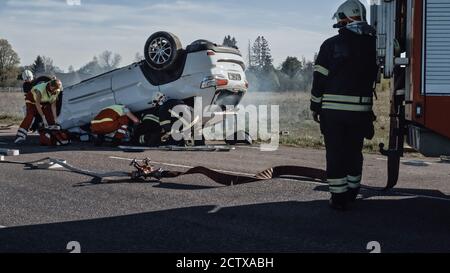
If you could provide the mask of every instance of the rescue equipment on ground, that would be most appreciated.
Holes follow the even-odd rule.
[[[134,166],[135,170],[130,172],[96,172],[75,167],[69,164],[62,159],[47,158],[27,162],[11,161],[0,161],[0,163],[20,164],[31,169],[40,169],[47,164],[50,166],[58,165],[73,172],[94,178],[90,183],[101,183],[103,179],[117,177],[127,177],[134,181],[151,179],[159,181],[164,178],[172,178],[192,174],[200,174],[206,176],[215,182],[219,184],[227,186],[236,185],[279,178],[283,176],[295,176],[307,178],[326,182],[326,172],[320,169],[297,166],[278,166],[267,169],[252,176],[232,174],[225,173],[213,170],[202,166],[194,167],[184,172],[165,170],[161,168],[157,168],[153,166],[149,158],[139,161],[134,159],[129,166]]]

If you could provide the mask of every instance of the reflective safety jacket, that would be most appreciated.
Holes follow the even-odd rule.
[[[59,95],[59,92],[56,92],[54,95],[48,92],[46,89],[48,82],[43,82],[39,84],[38,84],[33,87],[31,91],[33,96],[34,101],[36,101],[36,95],[38,92],[41,96],[41,103],[54,103],[57,99]]]
[[[319,113],[324,109],[359,112],[365,112],[372,111],[373,99],[373,92],[378,70],[376,55],[376,39],[374,29],[365,22],[362,29],[358,31],[353,31],[348,28],[344,28],[340,29],[339,34],[325,41],[322,45],[315,63],[313,85],[311,93],[311,110]]]

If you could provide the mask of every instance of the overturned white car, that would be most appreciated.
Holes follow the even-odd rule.
[[[245,67],[244,61],[238,49],[218,45],[205,40],[198,40],[189,45],[184,49],[176,36],[167,32],[157,32],[150,36],[145,44],[144,51],[145,60],[88,79],[64,89],[58,122],[64,130],[89,124],[94,117],[104,108],[114,104],[124,104],[133,112],[138,112],[146,110],[152,107],[150,103],[155,97],[157,93],[162,93],[172,99],[182,100],[186,105],[193,107],[194,97],[202,97],[203,107],[210,105],[218,105],[222,110],[227,105],[237,105],[249,87],[244,73]]]

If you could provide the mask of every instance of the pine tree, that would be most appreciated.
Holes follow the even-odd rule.
[[[252,55],[252,50],[250,40],[248,42],[248,57],[247,55],[248,61],[248,69],[251,69],[249,70],[253,69],[254,64],[253,66]]]
[[[45,73],[46,69],[45,70],[45,65],[44,60],[39,54],[36,59],[32,65],[31,67],[34,74],[40,74]]]
[[[262,35],[261,40],[261,67],[264,71],[268,71],[272,69],[273,67],[273,59],[271,53],[271,52],[268,41]]]
[[[225,37],[222,44],[225,46],[229,47],[233,47],[237,48],[237,39],[236,41],[235,37],[231,37],[231,35],[227,35],[229,36],[225,36]]]
[[[252,48],[251,59],[253,66],[252,66],[255,70],[260,71],[262,67],[261,48],[261,36],[258,36],[254,43]]]
[[[254,43],[252,48],[251,61],[253,65],[254,68],[259,71],[268,71],[272,69],[273,67],[273,59],[271,53],[271,52],[268,41],[263,37],[265,36],[258,36]]]

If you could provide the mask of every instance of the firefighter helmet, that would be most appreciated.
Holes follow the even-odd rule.
[[[365,6],[358,0],[347,0],[347,1],[340,5],[333,17],[332,19],[336,19],[338,23],[342,21],[347,19],[351,21],[367,21],[366,16],[367,12]]]
[[[22,73],[22,80],[27,81],[32,81],[34,79],[34,75],[33,75],[32,71],[28,70],[24,70]]]

